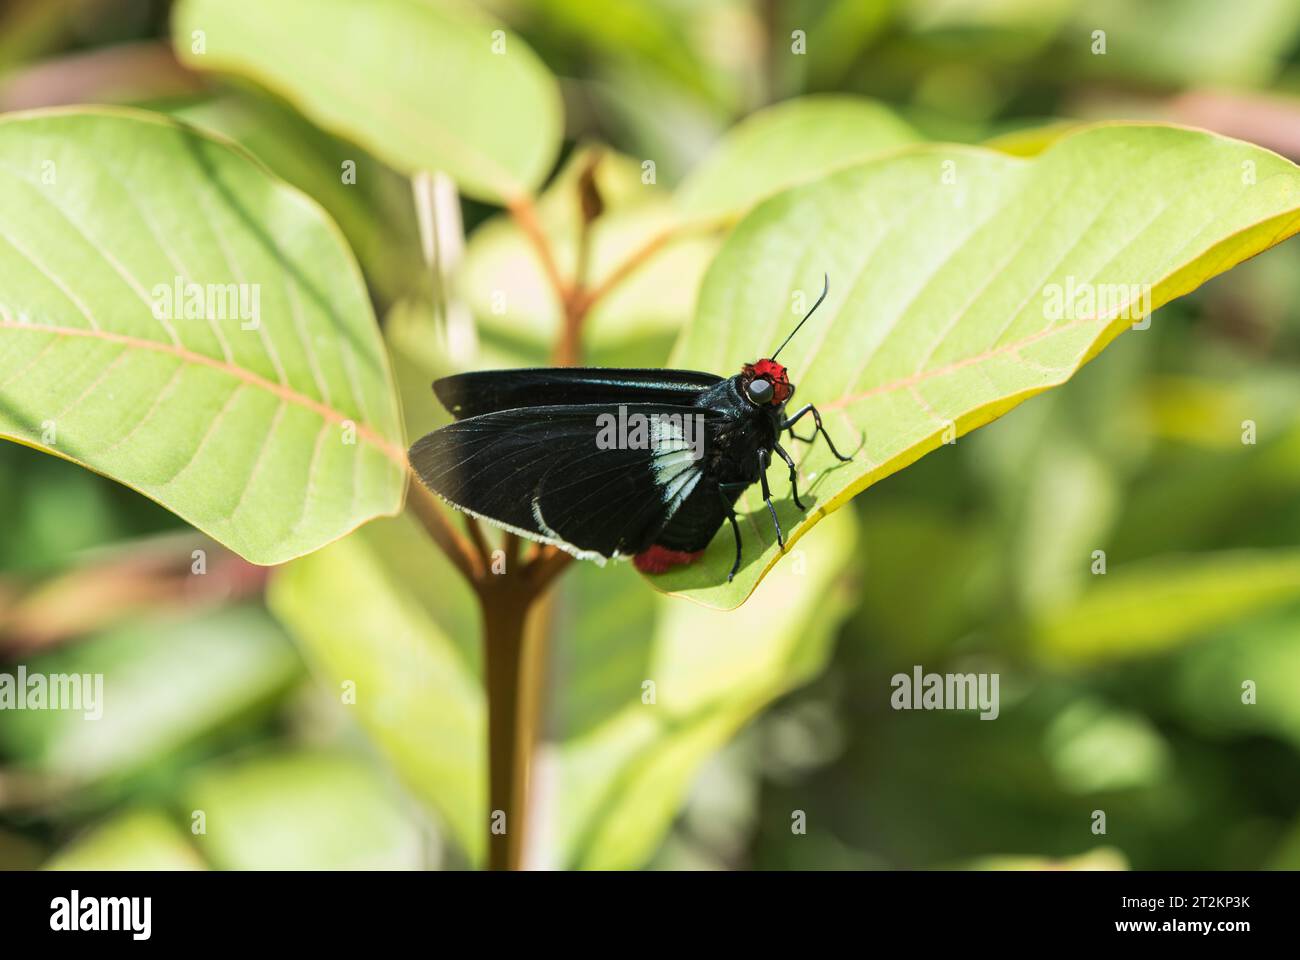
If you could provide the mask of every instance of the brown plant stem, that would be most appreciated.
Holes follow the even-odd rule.
[[[465,514],[466,529],[470,539],[478,553],[481,560],[483,571],[491,572],[491,549],[487,541],[479,521],[474,517]]]
[[[527,823],[530,762],[536,739],[535,716],[530,712],[528,691],[534,682],[524,674],[527,644],[541,642],[538,627],[528,630],[528,615],[531,597],[506,580],[501,588],[480,590],[484,640],[484,670],[488,707],[489,781],[489,836],[487,864],[491,870],[517,870],[522,866]]]
[[[729,217],[682,221],[667,227],[652,236],[643,244],[629,254],[619,263],[596,285],[572,291],[572,310],[584,317],[594,305],[625,281],[663,249],[675,241],[689,236],[709,234],[724,227],[731,221]]]
[[[451,525],[444,510],[433,495],[412,472],[412,478],[408,484],[407,507],[423,525],[433,541],[451,561],[468,582],[475,585],[482,577],[484,572],[481,559],[469,542]]]
[[[436,499],[417,479],[409,485],[408,507],[473,588],[479,603],[484,643],[484,671],[488,710],[489,778],[488,869],[516,870],[522,868],[527,826],[529,770],[536,742],[544,673],[546,626],[544,609],[536,602],[573,558],[554,547],[542,546],[521,566],[516,562],[518,538],[509,533],[505,544],[506,566],[502,574],[493,573],[488,544],[476,519],[467,517],[470,540],[457,531]]]
[[[536,206],[531,197],[517,197],[507,201],[507,210],[537,252],[544,271],[553,289],[563,302],[569,295],[569,285],[561,276],[548,239],[545,234],[537,214]]]
[[[518,562],[521,539],[518,535],[508,531],[503,534],[502,543],[502,548],[504,555],[504,561],[509,569],[514,568]]]
[[[552,355],[554,364],[558,366],[579,366],[581,355],[581,335],[582,321],[585,316],[585,310],[579,313],[571,299],[564,301],[561,334]]]
[[[489,775],[489,811],[488,869],[517,870],[524,866],[525,844],[528,836],[529,790],[532,758],[536,748],[545,670],[545,652],[549,617],[547,605],[539,601],[553,580],[573,558],[553,547],[545,547],[520,569],[500,575],[487,575],[476,586],[483,621],[485,678],[488,706]]]

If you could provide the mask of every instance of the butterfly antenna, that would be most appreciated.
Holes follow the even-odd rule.
[[[824,301],[829,291],[829,280],[828,275],[824,274],[824,287],[822,293],[809,311],[805,315],[773,354],[770,359],[775,360],[777,356],[784,348],[803,325]]]

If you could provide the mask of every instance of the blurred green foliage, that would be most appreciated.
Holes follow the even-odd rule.
[[[573,570],[552,602],[551,694],[538,787],[545,817],[538,860],[556,865],[685,867],[1300,868],[1300,246],[1277,248],[1158,312],[1150,330],[1122,337],[1070,383],[875,486],[798,545],[809,556],[799,587],[779,569],[738,614],[716,614],[651,594],[630,570]],[[129,678],[119,703],[93,731],[54,712],[0,715],[0,866],[425,867],[468,865],[478,858],[482,713],[473,607],[464,589],[406,518],[383,521],[280,572],[264,598],[260,579],[156,506],[95,475],[15,444],[0,444],[0,657],[38,671],[105,671]],[[1231,133],[1287,153],[1300,141],[1300,18],[1288,0],[1236,5],[1190,0],[1146,4],[1053,2],[623,0],[594,7],[574,0],[497,0],[489,5],[561,79],[567,118],[562,172],[541,207],[545,230],[571,237],[573,212],[563,193],[586,150],[608,145],[600,176],[610,213],[595,253],[595,273],[658,227],[681,183],[726,129],[763,106],[802,93],[866,95],[888,106],[897,136],[1037,144],[1044,123],[1139,116],[1215,126],[1203,96],[1232,88]],[[128,99],[231,135],[332,212],[360,257],[384,323],[412,432],[436,421],[426,382],[439,369],[421,299],[427,294],[404,177],[370,159],[357,193],[318,173],[350,149],[262,91],[234,82],[198,80],[148,54],[169,35],[165,2],[11,3],[0,20],[0,107]],[[665,253],[591,318],[591,356],[600,363],[664,363],[716,244],[704,237]],[[1001,716],[891,711],[889,678],[919,663],[931,671],[998,671]],[[520,303],[539,303],[537,272],[513,226],[484,204],[466,201],[467,267],[511,276]],[[508,323],[474,302],[484,365],[542,362],[558,316],[550,308]],[[207,581],[121,565],[163,533],[183,574],[195,549],[209,550]],[[67,630],[40,630],[32,599],[54,584],[76,620]],[[657,158],[656,191],[634,190],[643,156]],[[662,712],[642,710],[640,682],[653,676]],[[807,33],[808,55],[789,54],[796,30]],[[1107,835],[1091,832],[1095,810],[1106,811]],[[1242,682],[1255,683],[1257,703],[1242,704]],[[1267,97],[1269,122],[1250,121]]]

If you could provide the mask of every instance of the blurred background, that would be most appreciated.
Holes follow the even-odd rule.
[[[800,542],[798,583],[784,561],[740,611],[724,615],[654,593],[631,569],[574,565],[555,592],[532,859],[539,866],[636,868],[1060,867],[1238,869],[1300,866],[1300,246],[1287,242],[1157,312],[1150,330],[1121,337],[1075,379],[870,489]],[[474,600],[413,523],[399,516],[277,571],[251,567],[130,490],[26,447],[0,442],[0,670],[106,674],[105,718],[40,711],[0,713],[0,867],[457,868],[478,862],[485,819],[483,719]],[[597,143],[610,250],[662,219],[674,188],[732,125],[770,103],[818,92],[870,97],[890,109],[909,138],[987,143],[1015,152],[1047,124],[1118,118],[1166,120],[1216,129],[1300,159],[1300,6],[1292,1],[902,0],[779,3],[774,0],[523,0],[483,4],[536,50],[562,83],[568,128],[561,172],[541,203],[548,230],[573,220],[573,173]],[[410,183],[391,171],[341,187],[338,161],[358,153],[250,84],[189,73],[169,52],[169,4],[160,0],[11,0],[0,7],[0,111],[95,101],[164,111],[231,136],[331,211],[362,263],[396,366],[411,436],[436,423],[428,382],[438,372]],[[498,210],[464,201],[466,300],[481,366],[543,363],[557,321],[528,246]],[[704,236],[668,248],[590,318],[589,361],[662,365],[718,241]],[[936,672],[998,671],[1001,716],[891,711],[889,678],[918,664]],[[476,275],[506,286],[516,307],[505,317],[474,297]],[[788,55],[795,29],[817,44],[807,57]],[[655,188],[640,190],[641,158],[656,159]],[[644,680],[655,680],[658,710],[642,703]],[[1244,680],[1257,684],[1257,703],[1242,705]]]

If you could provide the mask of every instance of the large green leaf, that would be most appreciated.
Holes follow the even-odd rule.
[[[403,438],[391,375],[359,270],[336,228],[312,201],[276,179],[241,150],[182,125],[136,111],[100,109],[91,111],[49,111],[10,116],[0,126],[0,434],[92,468],[152,498],[250,560],[267,565],[307,553],[401,504],[406,474]],[[191,286],[214,300],[186,316]]]
[[[851,463],[836,464],[823,443],[797,450],[806,514],[794,509],[782,467],[769,473],[789,543],[854,495],[950,439],[989,422],[1024,400],[1065,381],[1146,310],[1141,293],[1149,289],[1152,310],[1300,230],[1300,172],[1290,162],[1257,147],[1202,132],[1164,126],[1102,125],[1065,137],[1031,161],[973,147],[919,146],[863,164],[773,197],[741,222],[709,270],[695,321],[675,350],[674,364],[730,375],[744,362],[769,354],[830,274],[831,297],[781,358],[800,387],[796,403],[815,402],[840,446],[857,451]],[[733,556],[730,530],[715,539],[703,561],[656,578],[660,586],[720,607],[740,604],[780,556],[767,514],[753,487],[741,502],[746,543],[743,567],[732,584],[724,581]],[[1091,288],[1095,300],[1074,299],[1055,312],[1051,285],[1071,285]],[[1097,290],[1113,299],[1099,310]]]
[[[916,142],[920,136],[884,105],[860,97],[821,95],[789,100],[756,112],[733,128],[681,184],[676,199],[683,213],[692,218],[710,219],[738,215],[771,194],[894,147]]]
[[[550,170],[558,151],[562,129],[562,107],[556,82],[523,41],[465,7],[412,0],[277,0],[184,0],[173,14],[173,39],[182,61],[195,68],[244,74],[284,96],[323,127],[351,139],[401,171],[440,170],[452,176],[464,192],[479,199],[502,202],[532,191]]]

